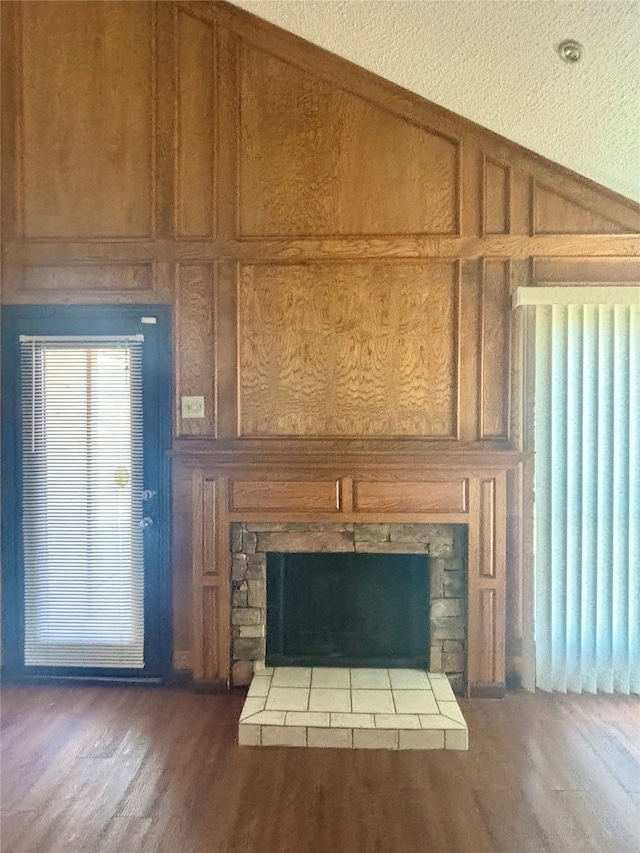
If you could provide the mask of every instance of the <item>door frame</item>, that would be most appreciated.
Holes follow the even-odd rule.
[[[168,453],[171,447],[173,382],[172,378],[171,307],[167,305],[4,305],[2,311],[2,358],[1,371],[2,405],[1,505],[2,611],[2,675],[12,680],[29,681],[164,680],[172,674],[172,597],[170,560],[171,526],[171,467]],[[22,451],[19,335],[135,334],[144,333],[143,363],[144,488],[156,490],[152,535],[144,537],[145,587],[145,666],[143,670],[102,668],[61,667],[52,675],[46,667],[24,666],[24,574],[22,528]],[[155,323],[141,322],[143,318],[155,318]]]

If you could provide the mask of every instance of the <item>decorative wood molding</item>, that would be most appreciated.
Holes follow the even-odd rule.
[[[414,482],[439,464],[452,482],[469,481],[469,507],[454,514],[429,512],[429,518],[467,518],[474,505],[472,482],[491,481],[499,504],[502,472],[523,465],[517,495],[529,494],[532,467],[527,455],[524,308],[513,313],[508,299],[519,287],[637,284],[640,278],[640,206],[223,1],[103,3],[86,0],[71,11],[50,4],[2,3],[2,300],[9,303],[172,303],[174,309],[176,468],[185,479],[198,465],[216,477],[215,511],[179,490],[174,525],[188,526],[192,507],[216,516],[223,529],[231,517],[222,479],[242,471],[308,475],[338,484],[338,508],[323,509],[323,517],[358,518],[359,472],[375,462],[378,482]],[[177,636],[184,650],[194,621],[194,668],[201,683],[225,666],[224,636],[217,629],[228,591],[201,567],[223,559],[221,534],[193,559],[174,557]],[[298,275],[314,305],[326,307],[319,290],[331,289],[331,306],[350,326],[302,341],[292,359],[281,339],[294,340],[286,324],[297,315],[288,302],[270,335],[255,320],[255,306],[274,323],[278,312],[267,304],[279,286],[293,290]],[[348,433],[302,399],[287,370],[302,378],[315,365],[302,344],[342,351],[357,381],[340,387],[341,414],[331,396],[332,378],[313,374],[310,395],[351,425]],[[434,294],[440,269],[455,269],[455,292],[447,305],[429,313],[423,303],[415,312],[428,334],[406,333],[398,317],[381,319],[380,302],[398,300],[400,291]],[[502,632],[503,593],[478,578],[474,632]],[[382,329],[389,329],[389,375],[374,407],[367,398],[372,364],[382,363]],[[204,419],[180,419],[182,395],[205,397]],[[494,658],[474,661],[479,679],[503,666],[499,642],[491,639]],[[526,585],[527,556],[524,548],[510,562],[516,590]],[[260,295],[247,300],[247,269],[262,277]],[[247,334],[263,349],[260,358],[247,358]],[[355,311],[349,301],[356,289],[368,312]],[[474,548],[485,547],[477,509]],[[425,507],[417,502],[405,517],[421,520]],[[286,437],[279,436],[278,417],[288,422]],[[511,518],[512,540],[518,540],[518,519]],[[512,596],[510,611],[524,625]],[[194,587],[193,608],[184,605]]]
[[[408,468],[382,482],[378,468],[351,469],[349,478],[323,479],[322,473],[288,466],[286,476],[281,467],[272,468],[270,475],[234,465],[222,476],[207,468],[193,471],[194,590],[193,633],[198,648],[194,664],[194,679],[206,681],[228,681],[230,674],[230,617],[231,561],[230,526],[234,521],[291,521],[454,523],[467,524],[469,531],[468,572],[468,681],[472,691],[475,685],[490,685],[496,693],[504,689],[505,677],[506,528],[506,475],[504,469],[454,480],[446,468],[431,467],[420,478]],[[340,501],[346,487],[353,489],[353,501]]]

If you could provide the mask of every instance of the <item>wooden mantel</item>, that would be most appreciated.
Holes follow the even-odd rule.
[[[212,685],[228,684],[230,676],[231,523],[236,522],[296,522],[451,523],[468,525],[467,641],[468,645],[467,679],[470,695],[501,696],[505,683],[506,523],[506,473],[522,462],[522,454],[470,452],[409,460],[391,454],[376,456],[333,456],[257,459],[242,460],[241,456],[212,454],[194,454],[193,487],[193,636],[199,639],[193,659],[193,678]]]
[[[457,520],[469,526],[469,681],[499,690],[507,672],[519,673],[523,635],[523,588],[529,568],[532,472],[525,387],[525,309],[512,310],[512,294],[520,287],[638,283],[640,279],[640,206],[222,1],[2,2],[2,298],[5,303],[170,303],[173,307],[174,384],[173,511],[173,627],[175,668],[192,670],[197,681],[228,681],[229,524],[239,519]],[[181,397],[203,397],[204,418],[181,418]]]

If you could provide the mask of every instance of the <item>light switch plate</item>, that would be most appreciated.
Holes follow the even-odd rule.
[[[182,419],[190,419],[205,418],[205,411],[204,396],[181,396],[181,415]]]

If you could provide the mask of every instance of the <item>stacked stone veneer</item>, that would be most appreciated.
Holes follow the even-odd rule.
[[[263,665],[265,658],[266,630],[266,561],[268,552],[351,552],[429,554],[431,607],[430,614],[430,671],[446,673],[455,691],[464,693],[466,664],[466,578],[467,532],[465,526],[445,524],[285,523],[241,523],[232,526],[232,679],[234,686],[249,685],[256,664]]]

